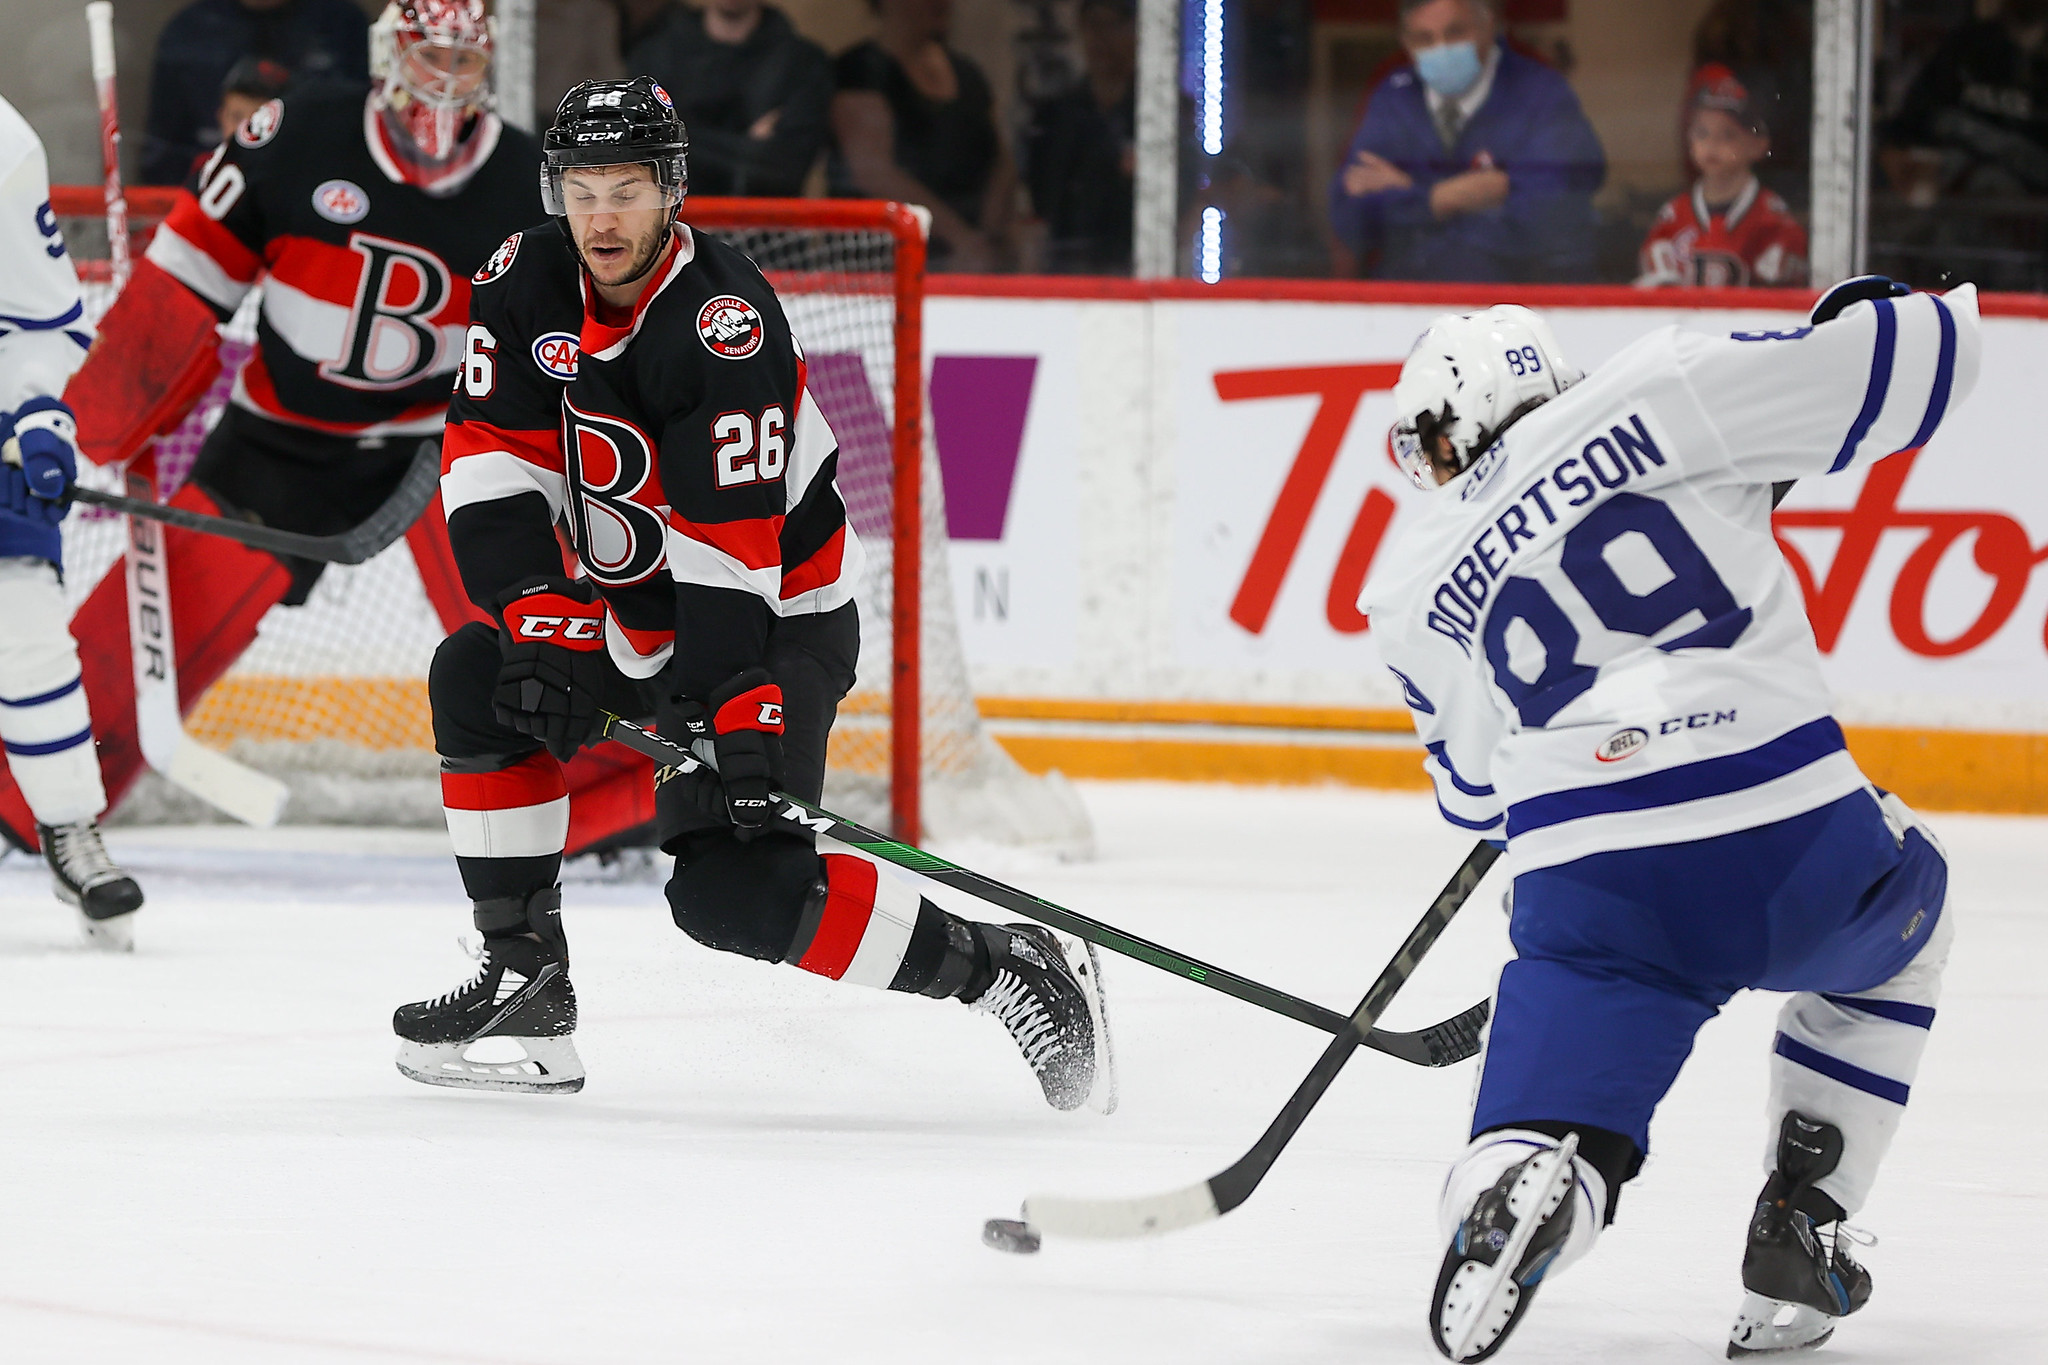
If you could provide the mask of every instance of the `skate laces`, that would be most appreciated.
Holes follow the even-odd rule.
[[[1057,1046],[1057,1027],[1043,1004],[1022,979],[1008,968],[998,970],[995,981],[968,1007],[974,1012],[993,1014],[1011,1034],[1030,1065],[1037,1071]]]
[[[462,935],[454,940],[460,950],[479,964],[472,976],[462,983],[427,1002],[429,1008],[453,1002],[456,998],[481,987],[491,968],[487,941]]]
[[[90,889],[102,883],[125,875],[106,852],[98,827],[92,821],[51,828],[54,856],[68,877],[82,889]]]

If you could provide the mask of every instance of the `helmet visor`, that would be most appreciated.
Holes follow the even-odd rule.
[[[643,212],[667,213],[682,202],[682,186],[659,178],[651,162],[604,165],[544,165],[540,181],[545,209],[551,216],[586,217],[605,215],[628,215]]]

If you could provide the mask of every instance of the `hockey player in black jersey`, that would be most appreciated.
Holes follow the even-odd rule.
[[[677,221],[686,186],[686,135],[666,91],[648,77],[580,84],[565,97],[544,142],[543,196],[553,221],[509,238],[479,273],[444,448],[442,492],[454,552],[469,597],[493,617],[453,633],[436,652],[429,685],[449,829],[483,943],[476,977],[446,995],[397,1010],[401,1072],[427,1083],[525,1090],[577,1090],[583,1082],[557,876],[568,822],[562,764],[592,737],[599,710],[655,719],[663,734],[688,735],[716,772],[658,774],[654,801],[662,846],[678,860],[665,892],[677,926],[706,946],[866,985],[961,1000],[1007,1026],[1055,1108],[1111,1107],[1114,1087],[1093,951],[1037,927],[964,922],[928,901],[895,869],[764,822],[771,790],[818,800],[836,705],[853,684],[859,636],[854,595],[864,556],[836,486],[837,442],[805,385],[805,360],[773,289],[746,255]],[[525,1049],[520,1062],[469,1061],[471,1043],[511,1037]],[[566,526],[580,575],[565,574],[556,525]]]

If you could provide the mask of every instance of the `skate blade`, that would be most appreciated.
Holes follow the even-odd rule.
[[[95,920],[81,912],[79,916],[83,939],[88,947],[97,951],[111,953],[132,953],[134,949],[134,912],[107,919]]]
[[[465,1043],[425,1044],[403,1040],[395,1065],[409,1079],[436,1086],[532,1093],[574,1093],[582,1089],[586,1074],[570,1036],[543,1038],[493,1038]],[[524,1055],[516,1060],[473,1060],[463,1055],[483,1042],[518,1044]]]
[[[1809,1306],[1775,1299],[1747,1291],[1731,1331],[1726,1354],[1730,1359],[1799,1353],[1817,1348],[1831,1338],[1837,1319]]]
[[[1438,1330],[1452,1361],[1472,1360],[1499,1341],[1514,1321],[1525,1289],[1514,1277],[1531,1239],[1571,1194],[1577,1176],[1573,1162],[1578,1134],[1570,1133],[1554,1148],[1531,1159],[1509,1197],[1509,1210],[1516,1215],[1516,1225],[1492,1265],[1467,1260],[1456,1273],[1446,1293]]]
[[[1095,1048],[1095,1082],[1083,1106],[1102,1115],[1114,1114],[1120,1098],[1112,1035],[1107,1021],[1106,999],[1101,974],[1100,959],[1095,945],[1056,932],[1063,954],[1083,987],[1090,1015]]]

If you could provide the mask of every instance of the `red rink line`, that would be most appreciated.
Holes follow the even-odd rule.
[[[559,1365],[559,1363],[494,1355],[478,1355],[455,1351],[422,1350],[367,1342],[357,1342],[222,1325],[215,1325],[120,1311],[80,1306],[0,1294],[0,1308],[112,1323],[130,1327],[183,1332],[200,1336],[278,1346],[312,1349],[383,1359],[422,1362],[456,1362],[460,1365]]]

